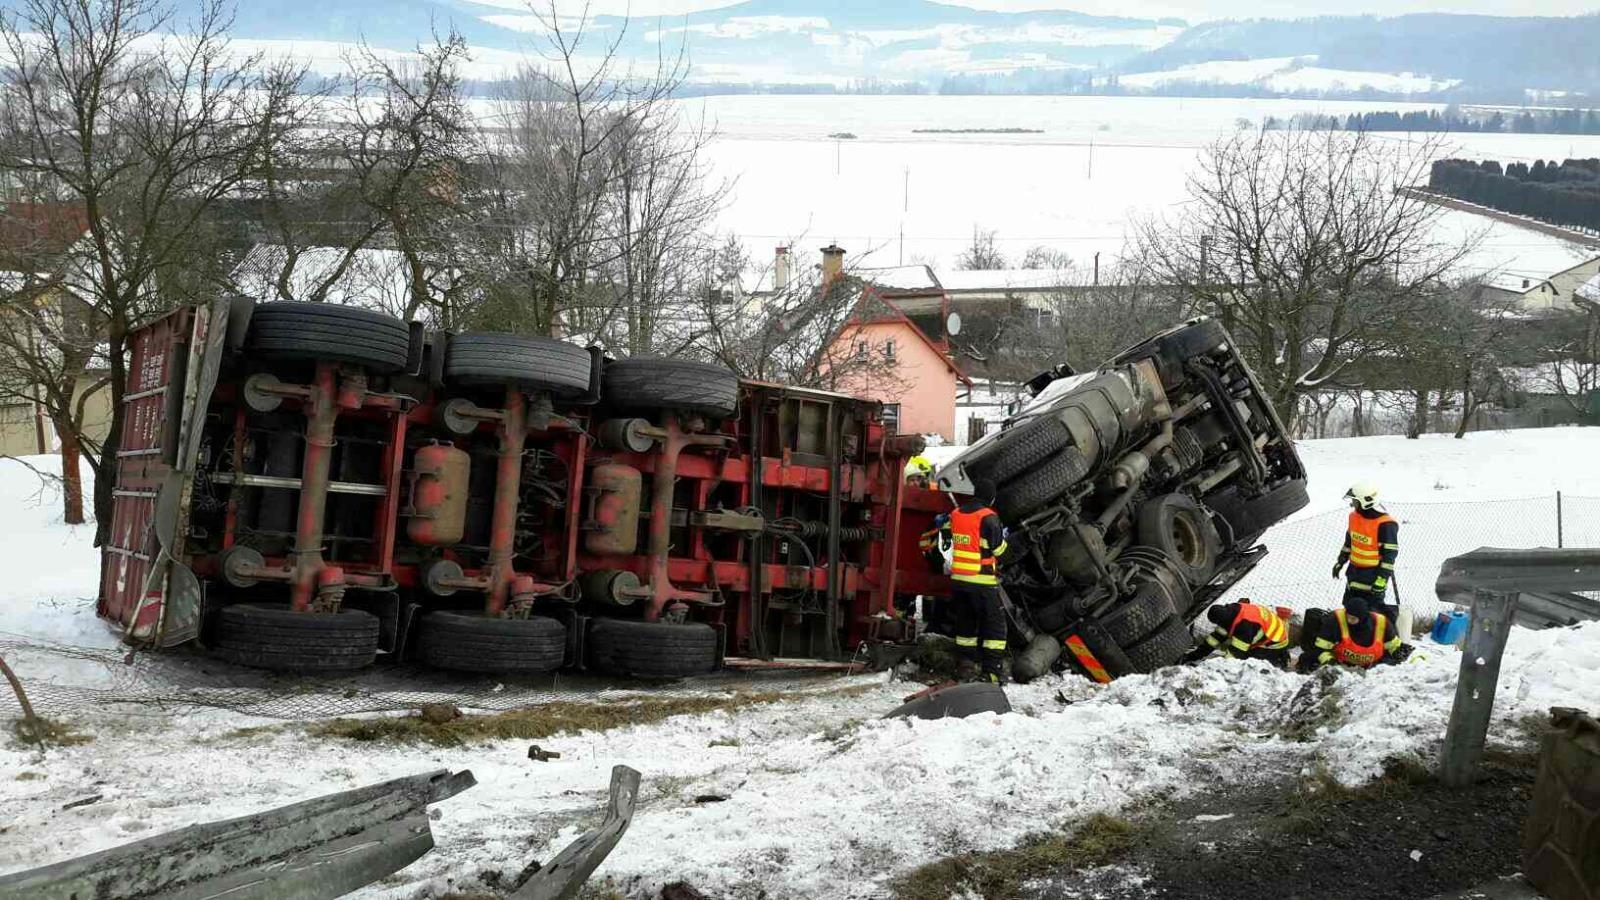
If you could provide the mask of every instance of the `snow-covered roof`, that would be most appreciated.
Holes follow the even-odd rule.
[[[1597,275],[1578,287],[1575,291],[1575,296],[1581,299],[1596,303],[1600,303],[1600,274]]]
[[[1044,268],[1040,269],[950,270],[941,271],[937,276],[940,283],[949,291],[999,291],[1020,289],[1037,290],[1081,285],[1086,281],[1081,273],[1073,270]]]
[[[941,281],[927,265],[908,265],[882,268],[866,268],[853,270],[850,274],[884,288],[892,290],[937,290],[941,288]]]

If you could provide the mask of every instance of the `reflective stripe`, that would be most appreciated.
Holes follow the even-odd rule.
[[[981,553],[972,551],[960,550],[953,550],[953,557],[957,559],[979,561],[983,558]]]
[[[951,580],[971,584],[989,586],[996,586],[999,582],[997,576],[990,574],[957,574],[952,566]]]
[[[1231,640],[1242,650],[1247,651],[1254,648],[1277,650],[1288,646],[1288,632],[1287,623],[1272,610],[1246,601],[1240,601],[1239,610],[1229,632],[1230,636],[1242,623],[1249,622],[1255,624],[1259,629],[1259,636],[1252,644],[1235,637]]]
[[[1230,645],[1238,650],[1248,652],[1251,648],[1252,645],[1236,637],[1234,637],[1230,639]]]
[[[1219,646],[1221,642],[1221,638],[1225,636],[1219,632],[1214,632],[1206,636],[1205,640],[1211,647],[1215,648]]]
[[[1094,681],[1104,684],[1112,680],[1110,674],[1088,648],[1082,638],[1076,635],[1071,635],[1064,642],[1066,647]]]
[[[997,585],[996,564],[992,552],[988,551],[982,538],[982,522],[995,513],[986,507],[970,512],[963,512],[959,508],[950,514],[950,529],[952,544],[951,579],[965,583],[983,585]]]
[[[1336,645],[1336,642],[1328,640],[1319,636],[1314,642],[1315,646],[1320,649],[1329,650],[1333,649]]]
[[[1378,536],[1380,527],[1395,520],[1386,514],[1382,515],[1375,519],[1370,519],[1353,510],[1348,517],[1348,544],[1350,563],[1357,568],[1374,568],[1380,563],[1381,557]]]
[[[996,557],[1003,555],[1007,552],[1009,546],[1008,541],[1003,540],[997,547],[993,548],[992,555]]]
[[[956,645],[960,647],[978,647],[978,639],[975,637],[963,637],[957,636],[955,640]]]
[[[981,645],[983,649],[990,650],[1006,650],[1008,647],[1008,641],[1005,639],[984,639]]]
[[[1333,653],[1330,651],[1325,651],[1318,655],[1318,664],[1327,664],[1333,660]]]
[[[1371,591],[1372,589],[1371,585],[1354,581],[1350,581],[1347,586],[1350,589],[1362,591]]]

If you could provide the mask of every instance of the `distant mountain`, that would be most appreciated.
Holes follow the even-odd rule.
[[[626,20],[601,15],[592,24],[594,38],[622,34],[622,54],[645,61],[683,49],[692,64],[691,80],[703,83],[774,84],[918,81],[934,88],[953,84],[1030,90],[1117,90],[1252,95],[1280,93],[1515,100],[1529,91],[1600,94],[1600,14],[1574,18],[1476,16],[1447,14],[1210,22],[1190,27],[1180,20],[1090,15],[1073,11],[995,12],[919,0],[748,0],[734,5],[681,17]],[[364,39],[376,46],[404,51],[427,39],[431,29],[455,28],[495,63],[540,42],[538,19],[505,0],[253,0],[239,4],[235,33],[240,38],[314,40],[345,44]]]
[[[1362,72],[1407,73],[1458,83],[1457,92],[1558,91],[1600,93],[1600,13],[1574,18],[1416,14],[1390,18],[1362,17],[1323,17],[1295,20],[1260,20],[1212,22],[1191,27],[1174,40],[1120,65],[1120,71],[1134,73],[1164,72],[1211,62],[1290,57],[1313,58],[1319,68]]]

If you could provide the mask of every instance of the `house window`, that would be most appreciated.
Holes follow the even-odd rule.
[[[901,405],[898,403],[887,403],[883,405],[883,420],[887,429],[892,433],[899,433],[900,417]]]
[[[867,341],[861,340],[856,342],[855,349],[855,355],[857,360],[863,360],[867,359],[869,346]]]
[[[884,348],[884,355],[885,359],[892,361],[896,359],[896,343],[895,339],[891,338],[885,341]]]

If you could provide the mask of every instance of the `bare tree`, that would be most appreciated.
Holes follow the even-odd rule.
[[[1074,268],[1071,258],[1066,252],[1059,249],[1041,245],[1035,245],[1026,252],[1020,264],[1020,268],[1033,270],[1044,269],[1062,271],[1068,271]]]
[[[1400,324],[1419,313],[1419,300],[1431,295],[1472,246],[1441,244],[1434,226],[1441,209],[1394,188],[1424,179],[1437,144],[1379,141],[1361,132],[1265,131],[1230,134],[1208,148],[1188,185],[1189,200],[1174,217],[1145,221],[1137,231],[1138,256],[1153,282],[1175,287],[1191,310],[1214,315],[1234,334],[1280,414],[1292,422],[1302,394],[1338,385],[1346,369],[1364,354],[1403,349],[1396,339]]]
[[[703,152],[712,135],[704,125],[686,121],[668,100],[686,72],[684,56],[660,56],[653,71],[636,75],[619,55],[626,29],[595,29],[587,13],[568,19],[552,4],[534,9],[546,33],[541,66],[525,68],[507,87],[496,109],[497,122],[489,137],[482,197],[483,267],[489,278],[476,322],[494,327],[586,337],[627,352],[662,351],[685,342],[674,311],[688,302],[704,275],[702,264],[713,247],[709,229],[727,188],[709,177]]]
[[[965,270],[995,270],[1007,268],[1007,261],[997,242],[997,230],[985,229],[974,225],[972,241],[962,252],[957,262],[958,268]]]
[[[0,14],[0,40],[12,62],[0,82],[0,170],[82,209],[88,228],[63,268],[65,288],[88,304],[102,323],[113,415],[104,447],[117,448],[123,428],[123,399],[128,389],[127,352],[130,333],[158,312],[216,285],[215,223],[209,216],[252,173],[272,116],[295,85],[262,74],[259,58],[238,58],[225,41],[230,11],[218,0],[206,0],[192,20],[175,29],[172,6],[157,0],[21,0]],[[109,525],[112,481],[99,459],[84,456],[98,476],[94,502],[102,541]]]
[[[1596,424],[1598,418],[1593,398],[1600,395],[1600,305],[1581,301],[1575,309],[1553,312],[1541,325],[1539,362],[1531,376],[1529,387],[1558,397],[1578,420],[1588,424]]]

